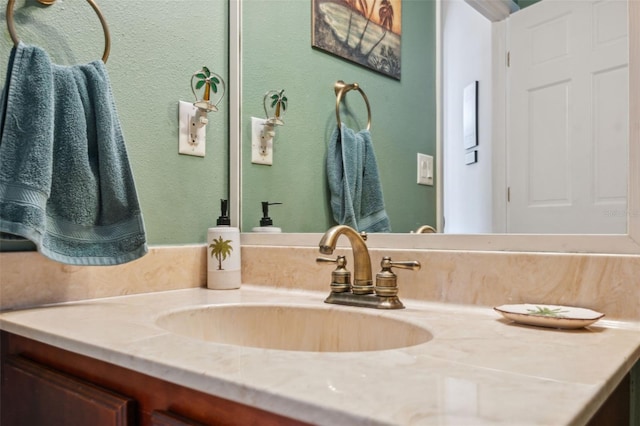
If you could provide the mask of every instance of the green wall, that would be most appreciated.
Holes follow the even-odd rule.
[[[370,99],[373,114],[372,135],[383,185],[385,200],[393,231],[402,233],[426,223],[435,224],[435,187],[418,186],[415,182],[416,152],[435,155],[435,33],[433,0],[404,0],[403,5],[402,80],[397,81],[311,48],[311,5],[307,0],[244,0],[244,75],[242,123],[243,137],[243,231],[257,226],[261,213],[260,201],[280,201],[286,204],[271,208],[271,218],[287,232],[321,232],[333,224],[329,208],[324,163],[327,142],[335,124],[335,97],[332,86],[337,79],[360,83]],[[228,2],[220,0],[169,0],[143,1],[113,0],[99,2],[112,33],[112,52],[107,64],[151,244],[176,244],[205,242],[207,228],[216,222],[219,199],[228,197],[228,97],[223,102],[221,111],[211,115],[207,131],[207,155],[204,159],[177,154],[178,125],[177,118],[178,100],[191,100],[190,75],[205,64],[228,80]],[[104,39],[97,18],[87,2],[63,2],[45,8],[32,0],[16,0],[15,23],[21,40],[44,47],[58,64],[82,63],[101,57]],[[290,101],[285,125],[277,129],[273,167],[250,164],[250,116],[263,117],[262,97],[267,90],[284,88]],[[4,83],[11,44],[1,11],[0,56],[0,80]],[[349,93],[347,101],[358,121],[346,121],[352,127],[363,126],[365,107],[357,93]]]
[[[228,2],[221,0],[110,0],[98,2],[110,27],[112,43],[111,52],[107,64],[134,174],[150,243],[155,245],[206,242],[206,229],[215,224],[220,198],[226,198],[228,189],[228,99],[223,100],[221,111],[210,115],[207,130],[207,154],[205,158],[178,155],[178,100],[191,101],[190,79],[193,72],[206,65],[228,80],[227,36],[228,32]],[[15,21],[18,34],[25,43],[38,45],[46,49],[54,61],[60,64],[74,64],[87,62],[100,58],[104,49],[103,35],[98,18],[86,1],[59,1],[51,7],[40,6],[35,0],[16,0]],[[0,37],[0,80],[4,86],[7,63],[12,43],[6,28],[4,11],[5,1],[2,5]]]
[[[385,201],[393,232],[407,232],[424,224],[435,224],[436,188],[416,185],[416,152],[435,155],[435,2],[431,0],[404,0],[402,8],[402,76],[400,82],[311,47],[311,2],[296,0],[244,0],[243,21],[242,166],[242,231],[249,231],[258,224],[261,214],[261,201],[284,202],[282,206],[271,206],[270,216],[284,232],[323,232],[333,224],[325,172],[325,156],[330,135],[336,125],[334,84],[336,80],[359,83],[369,98],[372,111],[372,137],[382,182]],[[273,166],[251,165],[251,116],[264,118],[263,101],[264,92],[284,89],[289,102],[284,126],[278,127],[275,142]],[[340,107],[343,119],[351,128],[366,126],[366,108],[358,92],[349,92],[346,100],[357,120],[346,120],[346,108]]]

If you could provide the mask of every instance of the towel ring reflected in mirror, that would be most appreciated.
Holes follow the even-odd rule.
[[[105,47],[102,58],[103,62],[106,63],[109,56],[111,43],[110,40],[110,34],[107,22],[97,4],[92,0],[87,0],[98,16],[99,19],[103,28],[105,40]],[[15,28],[13,12],[15,0],[8,0],[6,10],[6,20],[10,36],[15,46],[17,47],[20,41]],[[57,0],[36,0],[40,3],[47,6],[52,5]]]
[[[339,111],[341,101],[344,95],[351,90],[355,90],[359,91],[363,98],[366,104],[368,117],[367,122],[367,130],[370,130],[371,122],[371,111],[369,102],[367,96],[357,83],[348,84],[341,80],[339,80],[335,83],[334,88],[336,95],[336,111],[337,125],[339,130],[341,126],[340,112]]]

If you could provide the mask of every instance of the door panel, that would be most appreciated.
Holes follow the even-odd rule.
[[[628,81],[627,2],[622,0],[577,1],[544,0],[512,15],[508,24],[510,55],[507,125],[508,155],[507,178],[510,195],[507,224],[508,233],[626,233],[627,158],[628,154]]]
[[[1,424],[5,426],[58,426],[62,425],[67,426],[123,426],[135,424],[136,405],[134,400],[123,396],[17,356],[11,356],[2,365],[2,402]]]

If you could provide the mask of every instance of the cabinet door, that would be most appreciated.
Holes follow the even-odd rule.
[[[80,426],[135,425],[135,401],[123,396],[18,356],[10,356],[3,363],[2,368],[1,425],[6,426],[47,426],[51,425]]]
[[[170,412],[164,411],[153,411],[151,418],[151,422],[152,426],[205,426],[203,424],[184,417]]]

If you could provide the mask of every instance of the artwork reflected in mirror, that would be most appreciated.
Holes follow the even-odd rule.
[[[402,33],[401,14],[402,0],[312,0],[313,15],[312,45],[318,48],[396,79],[400,79],[401,73],[401,37]]]

